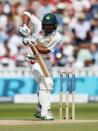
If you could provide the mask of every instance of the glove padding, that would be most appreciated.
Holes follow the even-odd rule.
[[[35,42],[36,41],[32,38],[28,37],[24,37],[23,39],[23,43],[24,45],[28,45],[29,43],[29,41],[31,41],[33,45]]]
[[[21,28],[20,26],[20,30],[19,30],[21,35],[24,37],[26,37],[30,35],[30,30],[26,24],[24,24]]]
[[[23,37],[23,43],[24,45],[28,45],[29,43],[29,37],[25,37],[24,39]]]

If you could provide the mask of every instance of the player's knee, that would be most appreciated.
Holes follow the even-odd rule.
[[[47,77],[46,79],[45,77],[45,80],[48,90],[52,90],[53,88],[53,81],[51,77]]]

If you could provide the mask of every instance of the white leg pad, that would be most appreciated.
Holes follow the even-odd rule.
[[[48,113],[48,109],[50,109],[50,103],[51,105],[50,100],[50,91],[44,90],[40,90],[39,93],[39,99],[41,106],[41,116],[46,116]]]
[[[52,90],[53,88],[53,81],[51,77],[45,77],[44,80],[45,78],[45,82],[47,86],[48,90]]]

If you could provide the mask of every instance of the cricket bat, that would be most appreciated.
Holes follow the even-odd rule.
[[[36,60],[40,66],[43,73],[45,77],[50,77],[50,74],[47,68],[46,64],[43,59],[41,55],[37,49],[36,48],[34,44],[33,45],[31,41],[29,41],[29,46],[34,54],[36,58]]]
[[[64,75],[60,74],[60,94],[59,99],[60,105],[59,118],[62,119],[63,111],[63,99],[62,86],[63,80],[62,82],[63,78],[63,76]]]

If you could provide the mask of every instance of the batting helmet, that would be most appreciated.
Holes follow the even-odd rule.
[[[55,29],[56,30],[58,22],[57,23],[57,19],[55,15],[51,13],[47,13],[49,14],[45,14],[42,21],[42,28],[46,34],[52,33]]]

